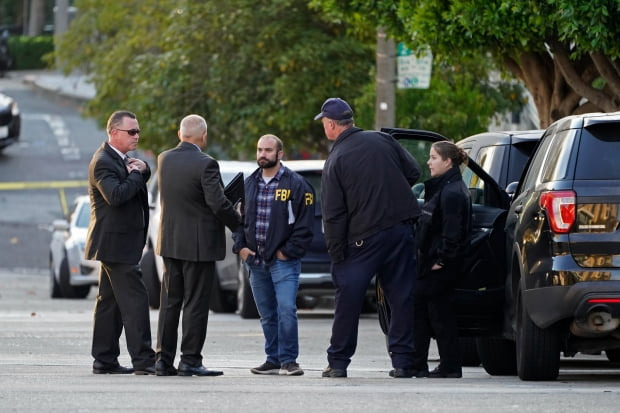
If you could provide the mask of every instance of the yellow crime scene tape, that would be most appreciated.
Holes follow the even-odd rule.
[[[50,181],[28,182],[0,182],[0,191],[7,190],[17,190],[40,189],[58,189],[61,207],[64,216],[68,216],[69,213],[64,190],[66,188],[88,187],[88,180],[72,180],[70,181]]]

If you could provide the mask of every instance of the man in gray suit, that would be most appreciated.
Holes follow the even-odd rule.
[[[188,115],[181,121],[178,135],[181,142],[174,148],[160,154],[158,158],[158,181],[161,204],[161,219],[157,253],[163,257],[164,269],[157,339],[157,375],[163,376],[176,375],[177,371],[173,366],[177,345],[177,333],[180,314],[183,308],[181,352],[177,375],[215,376],[224,374],[220,371],[208,370],[202,364],[202,350],[206,336],[210,297],[215,275],[215,261],[225,259],[225,225],[233,231],[241,224],[241,218],[225,195],[217,161],[200,150],[206,146],[207,136],[207,125],[205,119],[198,115]]]
[[[141,160],[127,156],[127,152],[136,150],[140,131],[135,114],[125,111],[116,111],[110,117],[107,124],[108,140],[94,154],[89,166],[89,191],[91,207],[91,216],[85,248],[85,258],[101,261],[98,296],[95,307],[92,352],[94,359],[93,374],[154,374],[155,354],[151,347],[151,337],[147,291],[142,279],[139,261],[146,241],[149,213],[146,183],[151,173],[147,164]],[[117,359],[120,352],[119,340],[123,327],[134,369],[120,366]]]

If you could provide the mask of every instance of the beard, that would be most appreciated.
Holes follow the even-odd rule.
[[[272,168],[272,167],[276,166],[278,161],[277,158],[272,160],[265,158],[261,158],[256,161],[259,167],[259,168],[264,169]]]

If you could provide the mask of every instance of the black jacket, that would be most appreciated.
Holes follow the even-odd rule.
[[[282,165],[284,170],[277,187],[274,200],[272,201],[263,260],[268,263],[274,261],[277,249],[289,258],[298,259],[303,256],[310,245],[313,236],[312,229],[314,217],[314,193],[310,184],[300,175]],[[256,215],[257,207],[256,203],[258,187],[257,177],[262,171],[258,169],[245,180],[245,201],[243,211],[244,224],[233,235],[234,243],[233,252],[238,253],[242,248],[247,247],[256,253],[257,249],[256,234]]]
[[[422,208],[422,214],[417,224],[417,242],[420,253],[420,265],[419,278],[423,278],[429,275],[431,266],[436,263],[442,263],[445,269],[451,276],[455,276],[461,263],[469,241],[472,223],[472,210],[469,190],[464,183],[458,167],[453,167],[441,176],[429,179],[425,183],[425,202]]]
[[[361,240],[404,221],[416,219],[421,212],[411,187],[420,176],[420,168],[416,160],[390,135],[374,131],[364,131],[359,128],[353,127],[342,132],[335,142],[324,167],[322,178],[321,201],[325,236],[328,250],[333,262],[339,262],[345,259],[346,244]]]
[[[145,243],[149,217],[148,199],[146,185],[151,173],[148,167],[144,173],[136,171],[128,172],[123,160],[106,141],[94,154],[89,166],[89,191],[91,206],[91,216],[85,248],[85,258],[104,262],[128,264],[137,264],[140,260]]]
[[[156,252],[163,257],[195,262],[207,262],[225,259],[226,251],[225,225],[233,231],[240,227],[241,218],[225,195],[218,162],[195,145],[188,142],[180,142],[176,147],[161,153],[158,158],[158,180],[161,210],[159,231]]]

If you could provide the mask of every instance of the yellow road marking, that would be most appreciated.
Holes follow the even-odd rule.
[[[0,182],[0,190],[11,190],[34,189],[60,189],[67,188],[84,187],[88,186],[88,180],[73,180],[71,181],[51,181],[29,182]]]
[[[59,199],[63,215],[68,217],[69,211],[64,190],[64,189],[69,188],[85,187],[88,186],[88,180],[74,180],[70,181],[50,181],[28,182],[0,182],[0,191],[5,190],[15,190],[38,189],[58,189],[59,193]]]

